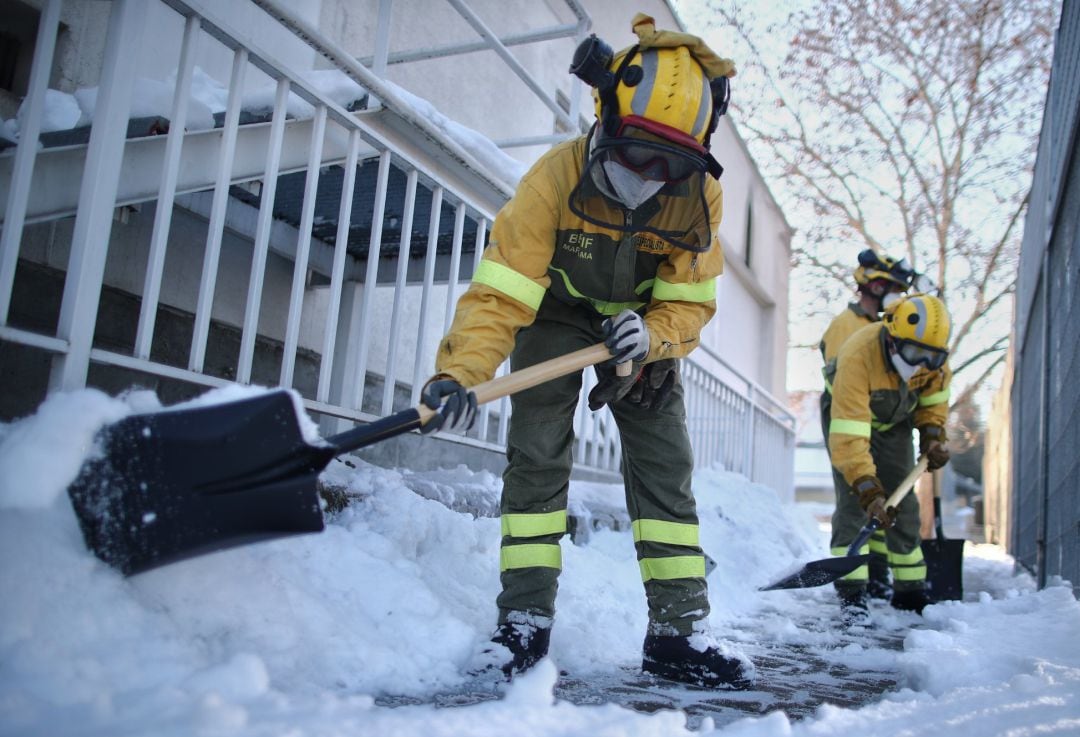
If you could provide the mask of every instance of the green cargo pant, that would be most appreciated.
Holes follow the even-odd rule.
[[[649,610],[651,634],[691,634],[694,623],[709,614],[704,558],[698,540],[698,521],[691,486],[693,463],[681,386],[676,386],[663,407],[649,411],[619,401],[611,408],[620,431],[626,499]],[[553,618],[558,577],[561,570],[560,540],[566,531],[566,511],[574,441],[573,420],[582,383],[581,371],[513,395],[507,450],[508,465],[503,474],[501,572],[502,591],[497,600],[500,623],[519,620],[523,616]],[[511,358],[513,371],[601,342],[601,319],[580,309],[554,304],[548,299],[533,325],[519,331]]]
[[[885,544],[895,592],[921,590],[925,587],[926,569],[921,547],[919,502],[915,493],[911,492],[898,504],[895,525],[885,531]],[[889,495],[905,478],[915,465],[912,438],[912,423],[908,420],[897,424],[883,433],[875,429],[871,435],[871,454],[877,470],[877,475]],[[832,519],[831,553],[840,556],[845,555],[848,547],[868,520],[866,513],[859,506],[857,497],[839,472],[834,467],[833,472],[836,495],[836,506]],[[869,575],[868,567],[862,566],[836,583],[837,589],[854,588],[866,585]]]

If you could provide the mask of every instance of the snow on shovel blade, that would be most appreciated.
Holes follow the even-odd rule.
[[[198,408],[132,416],[106,427],[98,434],[99,453],[87,461],[68,490],[88,547],[101,559],[127,575],[194,555],[277,536],[323,530],[323,520],[316,488],[316,476],[334,455],[334,447],[311,446],[303,439],[292,400],[286,392],[274,392],[235,402]]]
[[[798,571],[770,585],[759,589],[763,591],[785,589],[818,587],[835,581],[851,573],[859,567],[869,563],[870,555],[851,555],[818,560],[808,563]]]

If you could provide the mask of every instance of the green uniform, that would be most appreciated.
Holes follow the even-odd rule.
[[[683,357],[698,345],[701,330],[715,312],[715,284],[724,262],[717,235],[722,211],[720,183],[706,178],[704,192],[713,240],[696,253],[679,248],[652,233],[601,226],[572,213],[567,199],[583,175],[587,141],[583,138],[554,147],[535,164],[493,223],[491,241],[469,288],[458,303],[451,330],[440,344],[436,372],[469,387],[489,378],[509,353],[513,371],[603,341],[602,320],[628,308],[642,313],[651,340],[647,361]],[[611,406],[621,437],[626,495],[653,634],[691,634],[695,622],[709,615],[704,558],[698,542],[698,524],[690,480],[693,467],[681,387],[676,387],[663,407],[646,411],[619,401]],[[566,505],[574,442],[573,421],[582,380],[580,372],[513,395],[502,500],[501,593],[498,599],[500,624],[526,616],[552,617],[561,563],[560,541],[567,529]],[[699,197],[657,196],[630,214],[615,207],[584,181],[586,207],[603,222],[646,223],[664,232],[703,216]]]
[[[915,465],[912,435],[913,428],[930,425],[943,426],[947,415],[951,372],[947,363],[939,370],[920,369],[905,383],[886,359],[885,328],[872,325],[861,329],[844,343],[827,378],[832,388],[832,401],[828,409],[829,436],[828,444],[836,478],[837,505],[833,516],[831,545],[833,554],[842,556],[867,521],[867,515],[860,507],[850,485],[858,478],[869,475],[878,477],[888,493],[896,488]],[[920,519],[918,499],[912,492],[898,505],[895,525],[886,531],[886,549],[896,592],[918,590],[925,587],[926,569],[920,545]],[[862,567],[838,582],[838,587],[866,585],[869,569]]]
[[[650,629],[654,634],[690,634],[694,621],[705,618],[709,613],[703,553],[698,543],[698,523],[691,483],[693,465],[681,385],[676,386],[661,409],[645,410],[623,401],[611,405],[622,441],[622,471],[634,540],[649,607]],[[559,541],[566,530],[566,509],[574,443],[573,420],[582,382],[580,371],[514,395],[501,506],[503,535],[501,568],[500,623],[520,611],[552,617],[562,554]],[[511,360],[514,371],[573,350],[594,344],[601,339],[600,318],[580,309],[567,307],[553,300],[544,305],[533,325],[520,331]]]
[[[850,304],[831,321],[820,342],[819,346],[825,365],[822,372],[826,379],[826,385],[820,399],[820,418],[826,450],[828,449],[830,407],[831,403],[831,377],[835,370],[835,361],[841,347],[848,338],[860,329],[879,321],[878,315],[865,311],[859,302]],[[888,554],[884,530],[876,530],[869,542],[869,550],[872,556],[871,563],[871,575],[883,581],[887,580]],[[847,486],[842,475],[832,466],[834,489],[838,496],[851,494],[841,494]]]

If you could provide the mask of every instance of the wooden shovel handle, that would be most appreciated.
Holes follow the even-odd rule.
[[[538,385],[611,358],[610,350],[601,342],[592,346],[561,356],[557,357],[482,383],[472,388],[476,396],[478,404],[484,404]],[[422,404],[416,407],[423,425],[438,412]]]
[[[886,501],[886,508],[896,508],[902,500],[911,489],[922,474],[926,471],[928,464],[928,460],[924,455],[919,461],[909,474],[899,485]]]

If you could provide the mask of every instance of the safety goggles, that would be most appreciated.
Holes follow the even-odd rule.
[[[705,171],[708,164],[703,147],[693,138],[681,132],[636,116],[628,116],[622,120],[615,136],[604,136],[597,143],[597,150],[646,179],[671,183],[684,181],[693,175]]]
[[[930,347],[910,340],[897,340],[897,347],[900,357],[911,366],[922,365],[931,370],[941,369],[948,357],[948,351],[942,349]]]

